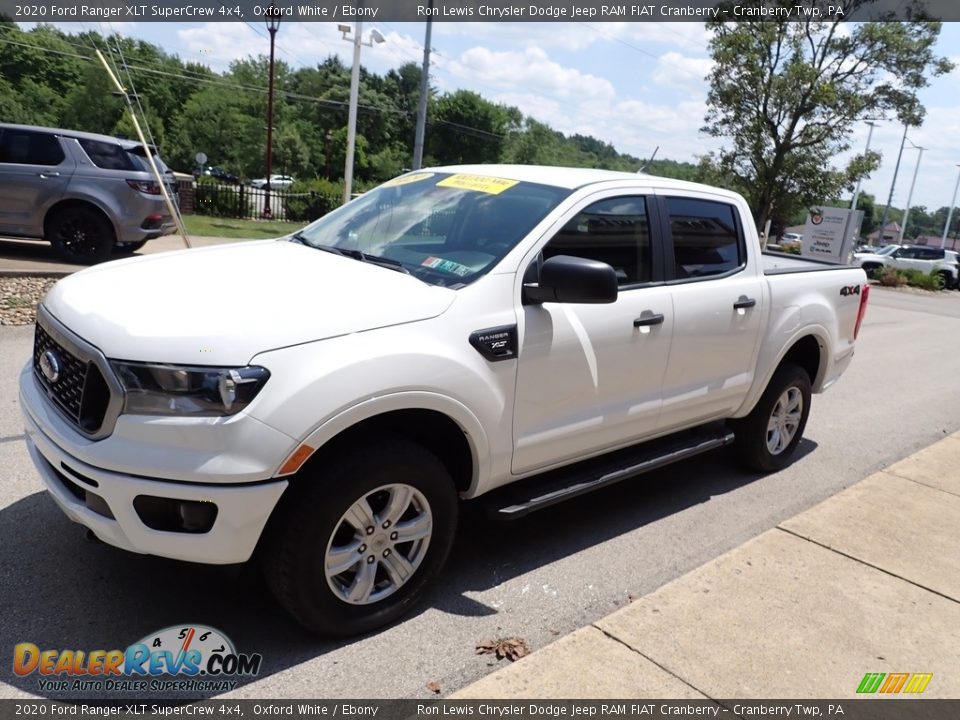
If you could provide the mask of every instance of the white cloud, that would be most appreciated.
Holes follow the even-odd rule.
[[[658,58],[656,67],[653,72],[653,80],[658,85],[670,87],[682,87],[698,94],[705,94],[707,87],[706,78],[714,67],[714,62],[709,58],[689,57],[675,51],[669,51]]]
[[[479,46],[468,49],[455,59],[448,59],[438,62],[438,67],[464,81],[478,81],[487,86],[507,91],[514,89],[536,89],[537,93],[578,100],[612,99],[616,93],[610,81],[560,64],[550,59],[545,50],[535,46],[529,46],[521,51],[494,51],[488,48]]]

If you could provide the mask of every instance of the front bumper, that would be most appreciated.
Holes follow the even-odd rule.
[[[165,447],[171,466],[181,465],[176,475],[183,477],[183,456],[190,458],[193,469],[190,479],[165,480],[102,467],[105,463],[92,464],[89,460],[109,456],[111,449],[126,457],[143,452],[143,436],[123,438],[125,429],[120,422],[111,437],[92,443],[68,427],[41,393],[29,364],[20,376],[20,401],[30,455],[53,499],[70,519],[90,529],[104,542],[129,551],[201,563],[230,564],[249,560],[271,513],[289,483],[271,478],[251,480],[247,473],[230,476],[217,471],[233,463],[215,450],[208,452],[205,462],[197,447]],[[211,503],[216,506],[216,516],[207,532],[170,531],[151,528],[134,505],[136,498],[145,496],[154,499],[191,503]],[[157,458],[163,448],[154,447],[140,459]],[[269,428],[251,419],[264,433],[269,436]]]

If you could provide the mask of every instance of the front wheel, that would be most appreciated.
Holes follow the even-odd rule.
[[[391,622],[412,608],[448,557],[456,528],[458,501],[454,484],[445,466],[428,450],[407,441],[382,440],[351,451],[326,463],[322,477],[302,478],[271,523],[263,554],[265,578],[273,593],[289,613],[306,628],[322,635],[345,636],[363,633]]]
[[[806,371],[795,364],[783,364],[775,373],[757,404],[748,416],[732,423],[735,435],[734,450],[743,465],[752,470],[763,472],[777,471],[787,466],[801,439],[808,418],[811,399],[811,381]]]

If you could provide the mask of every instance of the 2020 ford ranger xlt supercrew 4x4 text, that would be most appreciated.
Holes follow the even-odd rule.
[[[468,166],[414,172],[383,184],[285,239],[233,244],[117,261],[76,273],[56,284],[39,307],[33,357],[19,379],[29,452],[52,496],[66,514],[109,544],[135,552],[212,564],[242,563],[257,554],[275,596],[304,626],[321,633],[353,634],[392,621],[411,606],[448,557],[461,501],[480,498],[504,518],[514,516],[728,443],[751,468],[768,472],[786,466],[802,436],[813,393],[829,387],[850,363],[868,295],[863,270],[762,253],[746,202],[736,193],[657,177],[595,170],[510,166]]]

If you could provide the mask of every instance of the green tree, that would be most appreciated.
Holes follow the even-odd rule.
[[[946,58],[937,57],[932,49],[941,27],[939,22],[882,22],[848,23],[841,17],[831,21],[772,21],[716,20],[706,23],[713,34],[710,46],[713,62],[704,131],[731,142],[708,161],[745,192],[759,228],[770,218],[783,218],[802,208],[836,197],[879,164],[877,153],[856,155],[845,167],[833,168],[836,156],[850,148],[851,129],[859,118],[894,114],[903,122],[919,126],[924,113],[915,93],[928,83],[927,76],[948,72],[952,66]],[[869,8],[877,0],[841,0],[846,16]],[[775,6],[792,7],[792,0],[776,0]],[[748,5],[769,5],[761,0],[749,0]]]

